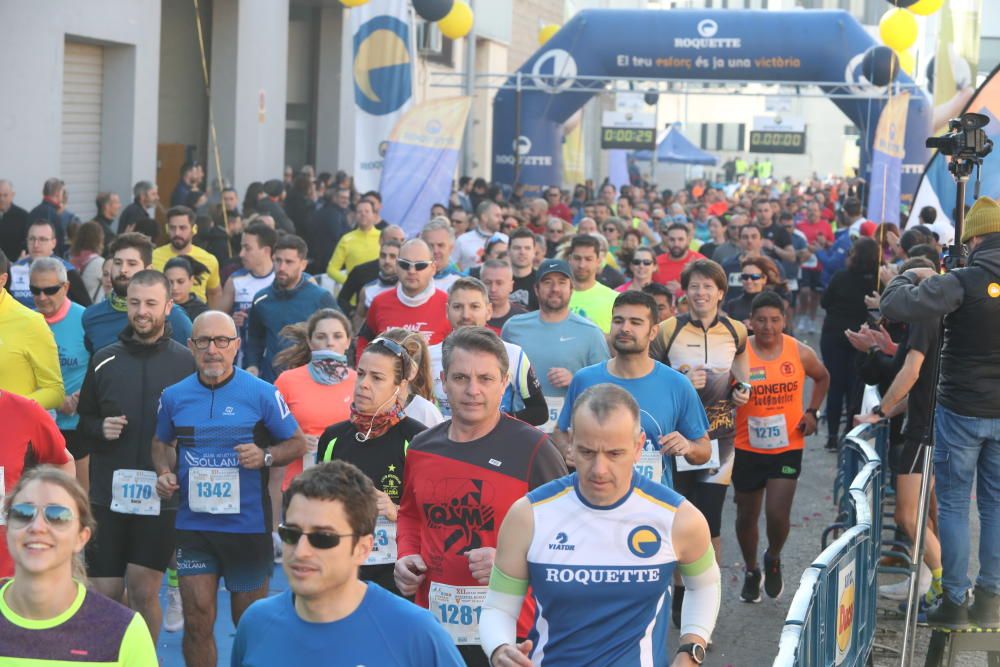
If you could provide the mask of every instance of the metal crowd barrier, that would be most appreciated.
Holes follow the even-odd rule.
[[[838,488],[835,492],[840,510],[837,527],[843,532],[825,548],[801,577],[800,585],[793,598],[779,641],[779,649],[773,667],[806,666],[810,667],[859,666],[867,664],[874,645],[877,598],[877,579],[881,549],[881,537],[885,480],[880,452],[885,450],[885,430],[878,425],[854,428],[847,436],[838,471]]]

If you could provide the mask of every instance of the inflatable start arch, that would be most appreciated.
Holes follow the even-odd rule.
[[[561,148],[563,123],[615,78],[763,81],[810,84],[823,83],[824,92],[856,94],[831,99],[859,129],[864,140],[861,149],[862,174],[867,176],[872,140],[885,101],[886,89],[872,86],[861,74],[863,52],[877,44],[864,28],[846,11],[686,10],[594,10],[580,11],[520,68],[522,93],[516,93],[517,73],[509,78],[494,100],[493,180],[507,184],[520,183],[536,187],[562,182]],[[913,192],[928,155],[924,142],[930,131],[931,107],[924,94],[914,90],[911,79],[901,72],[897,81],[912,91],[907,117],[902,192]]]

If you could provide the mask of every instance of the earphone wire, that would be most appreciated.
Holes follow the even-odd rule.
[[[376,419],[379,412],[384,406],[395,399],[399,392],[399,387],[397,387],[392,397],[381,404],[376,410],[372,416],[369,429],[364,435],[359,432],[355,434],[355,438],[359,443],[363,443],[368,440],[373,429],[375,419]]]

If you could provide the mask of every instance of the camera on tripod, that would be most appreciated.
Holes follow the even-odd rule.
[[[989,123],[989,119],[986,115],[970,112],[949,120],[949,132],[939,137],[928,137],[925,144],[927,148],[937,149],[941,154],[953,157],[957,160],[980,160],[991,151],[993,144],[983,128]]]

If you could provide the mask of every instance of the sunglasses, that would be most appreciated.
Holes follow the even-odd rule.
[[[392,353],[402,359],[408,359],[409,355],[403,346],[391,339],[380,337],[378,337],[370,343],[368,347],[376,345],[380,345],[384,347]]]
[[[282,543],[293,546],[299,543],[302,536],[305,535],[309,543],[313,548],[326,550],[336,548],[340,543],[343,538],[355,537],[355,534],[340,534],[322,531],[305,533],[302,529],[283,525],[279,525],[277,532]]]
[[[36,296],[43,293],[48,296],[53,296],[59,292],[63,287],[63,285],[58,285],[46,287],[39,287],[34,285],[30,285],[29,288],[31,294]]]
[[[748,273],[742,273],[740,276],[741,280],[745,281],[749,280],[756,281],[760,280],[764,277],[763,274],[757,273],[750,274]]]
[[[68,525],[74,518],[73,511],[68,507],[56,504],[49,504],[41,508],[33,503],[17,503],[10,507],[7,518],[7,524],[15,528],[23,528],[31,524],[41,510],[46,523],[52,527],[62,527]]]
[[[631,265],[636,266],[640,265],[645,266],[652,266],[654,263],[654,261],[649,259],[634,259],[631,261]]]
[[[216,349],[223,349],[228,348],[231,343],[239,338],[237,337],[215,336],[217,337],[202,337],[190,339],[196,349],[200,350],[204,350],[208,349],[210,344],[214,342]]]
[[[417,262],[401,259],[397,259],[397,266],[405,272],[412,270],[418,271],[422,271],[426,269],[431,265],[431,261],[415,261]]]

